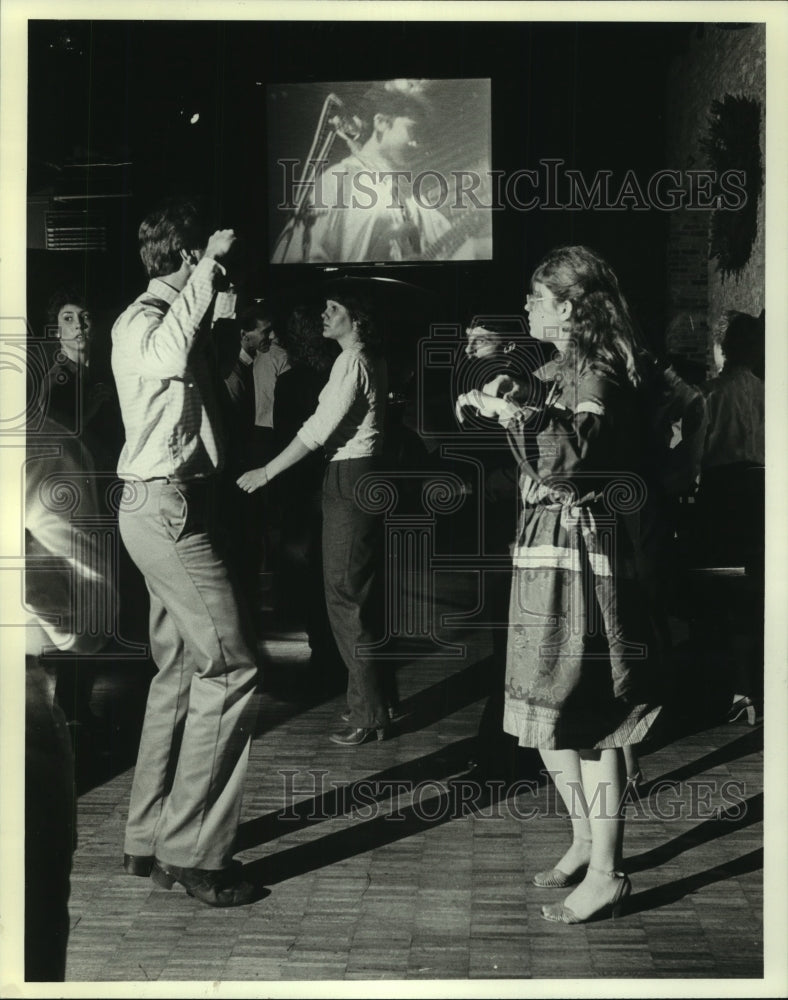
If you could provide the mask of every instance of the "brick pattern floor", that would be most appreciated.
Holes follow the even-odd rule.
[[[719,724],[688,733],[655,749],[641,761],[648,781],[641,798],[629,801],[625,864],[633,883],[631,906],[623,919],[570,927],[543,921],[539,907],[562,896],[530,885],[533,872],[553,865],[567,844],[569,825],[551,785],[540,780],[531,755],[521,750],[522,782],[497,793],[475,783],[467,773],[491,664],[489,633],[455,630],[445,636],[466,645],[464,658],[412,657],[398,666],[404,716],[391,739],[348,750],[326,740],[344,705],[341,694],[320,700],[304,690],[308,649],[302,633],[271,636],[263,643],[269,669],[253,743],[237,855],[268,892],[256,903],[239,909],[212,910],[179,890],[163,891],[149,880],[125,876],[121,864],[124,825],[132,774],[127,767],[83,793],[79,801],[79,842],[73,868],[67,981],[129,981],[460,980],[600,978],[756,978],[762,975],[763,750],[761,727]],[[98,680],[94,702],[100,706],[115,698],[111,679]]]

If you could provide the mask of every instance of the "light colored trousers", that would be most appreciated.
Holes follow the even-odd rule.
[[[133,855],[154,855],[161,861],[187,868],[222,869],[230,863],[238,824],[251,735],[257,670],[248,624],[243,618],[226,565],[219,554],[212,529],[213,485],[202,481],[178,485],[164,480],[128,484],[119,518],[121,536],[129,554],[143,574],[150,594],[150,638],[152,655],[158,671],[151,683],[133,782],[124,850]]]

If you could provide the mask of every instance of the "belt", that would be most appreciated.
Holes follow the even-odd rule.
[[[181,487],[191,487],[203,485],[211,485],[214,481],[214,477],[198,477],[187,480],[183,480],[168,476],[162,476],[160,477],[151,477],[141,481],[147,483],[162,482]]]

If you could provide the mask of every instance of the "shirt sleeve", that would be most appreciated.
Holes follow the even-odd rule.
[[[287,353],[283,351],[281,355],[277,359],[274,366],[277,377],[285,372],[289,371],[291,368],[289,357]]]
[[[606,448],[606,432],[610,425],[611,381],[594,375],[579,378],[574,398],[567,399],[568,411],[558,410],[553,416],[556,438],[556,473],[570,478],[596,472],[605,467],[609,457]]]
[[[368,379],[366,371],[358,355],[348,351],[343,351],[335,362],[327,384],[321,393],[316,411],[303,425],[297,433],[298,437],[306,447],[313,451],[325,445],[351,411],[358,398],[362,395]]]
[[[510,420],[507,429],[511,446],[523,473],[538,483],[549,486],[551,480],[575,483],[580,497],[598,487],[598,477],[610,463],[612,443],[610,439],[611,415],[610,409],[614,385],[608,378],[588,374],[569,387],[558,401],[537,412],[536,418],[530,422],[528,409],[521,411]],[[538,459],[534,453],[534,437],[538,433]]]
[[[201,326],[214,300],[216,278],[225,271],[215,260],[204,257],[196,266],[187,283],[165,314],[156,303],[141,301],[137,312],[130,317],[121,317],[116,325],[115,337],[123,341],[126,349],[135,358],[135,366],[143,375],[163,379],[184,377],[191,352]]]

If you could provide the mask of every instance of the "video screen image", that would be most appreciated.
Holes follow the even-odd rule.
[[[271,262],[281,264],[339,264],[487,260],[493,257],[489,79],[437,80],[400,79],[385,81],[274,84],[267,88],[267,143],[270,199],[269,222]]]

